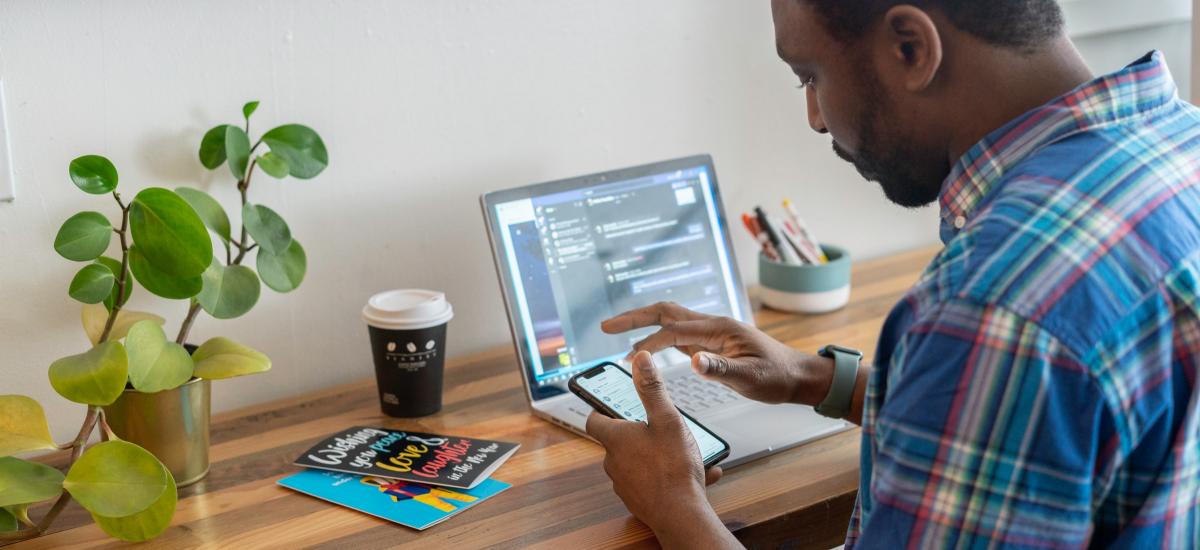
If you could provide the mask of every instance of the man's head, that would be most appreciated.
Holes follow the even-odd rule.
[[[800,79],[807,95],[810,124],[817,132],[833,134],[836,154],[853,164],[866,179],[879,182],[890,201],[913,208],[934,202],[950,169],[955,130],[974,123],[973,114],[985,119],[986,111],[1003,89],[987,89],[1005,81],[1005,73],[1010,67],[1018,85],[1017,68],[1023,59],[1034,58],[1063,35],[1063,14],[1054,0],[772,0],[779,54]]]

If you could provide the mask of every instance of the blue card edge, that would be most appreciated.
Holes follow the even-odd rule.
[[[505,486],[495,493],[483,499],[467,504],[454,513],[442,517],[418,526],[400,522],[339,502],[323,497],[284,483],[285,480],[300,472],[295,472],[276,480],[276,485],[297,493],[329,503],[345,509],[378,518],[390,524],[398,525],[419,531],[423,531],[433,526],[460,515],[476,505],[500,494],[511,488],[512,484],[498,480],[493,480]]]

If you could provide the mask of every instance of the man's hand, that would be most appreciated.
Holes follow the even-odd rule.
[[[719,467],[713,467],[706,473],[700,460],[699,450],[681,415],[672,403],[659,373],[648,353],[639,353],[633,359],[633,372],[635,385],[647,414],[647,423],[613,419],[594,412],[587,418],[587,433],[601,443],[607,451],[604,466],[613,483],[615,491],[631,512],[653,530],[664,547],[692,548],[701,547],[741,547],[722,524],[706,500],[705,485],[716,481],[722,475]]]
[[[661,303],[619,315],[601,323],[603,332],[614,334],[651,326],[660,326],[660,330],[634,345],[634,352],[645,351],[654,353],[669,347],[674,347],[691,356],[693,369],[702,377],[722,383],[748,398],[767,403],[794,403],[815,405],[823,399],[832,383],[832,365],[827,359],[805,355],[781,343],[754,327],[729,318],[710,316],[688,310],[674,303]]]

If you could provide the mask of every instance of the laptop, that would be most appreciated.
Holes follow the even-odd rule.
[[[599,322],[621,312],[669,300],[693,310],[753,323],[752,311],[737,266],[711,156],[703,155],[484,194],[480,200],[528,400],[535,415],[586,437],[584,426],[592,408],[566,389],[571,376],[605,361],[623,362],[633,343],[654,332],[654,327],[619,335],[603,334]],[[671,348],[655,355],[675,404],[730,443],[731,453],[723,465],[732,466],[849,428],[849,424],[819,416],[810,407],[797,405],[766,405],[744,398],[722,385],[702,379],[691,370],[689,356]]]

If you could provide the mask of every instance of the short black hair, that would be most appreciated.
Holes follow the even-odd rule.
[[[958,28],[990,44],[1030,52],[1061,33],[1065,24],[1062,11],[1056,0],[801,0],[815,7],[825,19],[828,28],[835,37],[844,42],[852,42],[863,34],[869,26],[894,6],[905,4],[929,11],[940,11]]]

